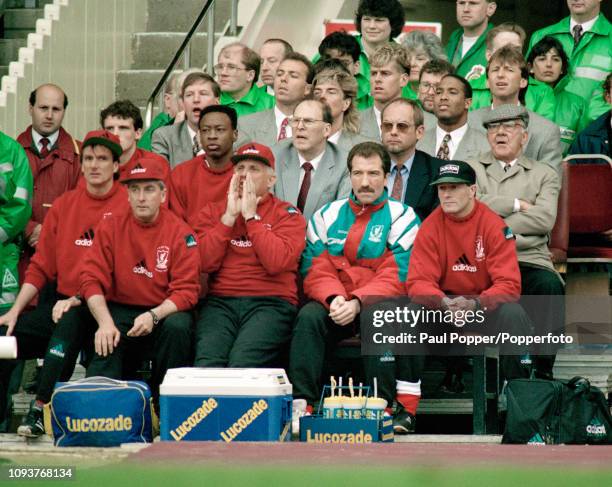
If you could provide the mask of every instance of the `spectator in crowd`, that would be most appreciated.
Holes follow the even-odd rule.
[[[241,135],[251,140],[269,146],[273,146],[278,142],[292,136],[292,129],[288,121],[296,106],[310,93],[314,72],[311,62],[302,54],[294,52],[287,55],[278,66],[274,81],[275,101],[274,106],[270,109],[244,116],[239,118],[239,130]]]
[[[239,117],[245,115],[273,108],[274,104],[274,97],[259,89],[256,84],[259,74],[261,61],[257,53],[242,43],[233,43],[223,47],[219,53],[218,62],[214,67],[215,73],[221,90],[220,104],[229,106],[235,109]]]
[[[476,172],[479,200],[501,216],[515,235],[520,272],[522,293],[529,296],[534,295],[542,296],[540,301],[528,309],[538,335],[561,332],[564,319],[564,310],[558,301],[549,301],[546,296],[564,295],[563,283],[552,262],[548,248],[549,235],[555,223],[560,185],[560,179],[555,170],[524,155],[524,151],[528,138],[528,126],[532,124],[530,115],[524,107],[513,104],[498,106],[484,115],[483,124],[487,131],[487,138],[492,150],[469,162]],[[534,364],[536,375],[541,378],[551,378],[555,355],[549,350],[536,358]]]
[[[421,150],[430,155],[446,160],[465,160],[470,157],[476,157],[481,152],[487,152],[490,148],[482,132],[473,128],[468,125],[468,116],[472,95],[472,90],[469,82],[457,74],[450,74],[443,77],[437,87],[434,99],[434,112],[437,118],[437,124],[434,128],[427,130],[417,146]]]
[[[410,70],[409,71],[409,81],[402,91],[402,97],[410,99],[418,99],[420,76],[421,70],[426,63],[433,60],[446,60],[446,56],[442,47],[441,42],[438,36],[431,32],[420,31],[416,30],[408,33],[403,40],[402,44],[406,49],[408,53]]]
[[[313,94],[314,98],[321,101],[329,106],[332,117],[331,129],[328,141],[336,145],[347,154],[354,145],[368,140],[360,134],[360,115],[355,104],[355,98],[357,94],[357,83],[355,79],[344,67],[339,61],[335,61],[335,67],[331,60],[324,62],[331,67],[321,69],[315,77],[313,84]]]
[[[486,35],[486,58],[488,62],[493,54],[502,47],[509,45],[515,47],[522,52],[526,37],[524,29],[516,23],[507,22],[491,29]],[[541,82],[534,78],[530,77],[525,96],[525,106],[530,110],[554,122],[555,104],[554,91],[546,84]],[[473,97],[471,110],[475,110],[491,105],[491,96],[487,81],[486,72],[479,77],[470,81],[473,91]]]
[[[604,98],[608,104],[608,111],[602,115],[581,132],[578,135],[569,152],[571,154],[602,154],[612,158],[612,150],[610,143],[612,128],[610,105],[612,105],[612,73],[609,73],[603,83],[603,88]]]
[[[569,150],[569,154],[602,154],[612,158],[612,149],[610,141],[612,138],[612,111],[608,110],[579,134]],[[575,240],[577,244],[596,246],[602,245],[612,246],[612,229],[609,229],[597,235],[572,236],[572,242]],[[612,72],[604,80],[603,87],[604,97],[608,104],[612,106]],[[575,160],[571,163],[601,163],[601,160],[583,159],[585,160]]]
[[[408,55],[405,48],[395,43],[387,43],[377,50],[375,54],[370,57],[371,69],[370,83],[373,106],[363,111],[361,121],[362,125],[361,134],[372,140],[380,140],[380,122],[382,109],[392,100],[401,96],[403,87],[408,83],[410,68]]]
[[[142,158],[146,158],[158,165],[164,176],[164,182],[167,187],[170,182],[170,167],[167,160],[161,156],[152,152],[137,147],[137,143],[142,133],[143,123],[142,117],[138,107],[128,100],[120,100],[113,103],[101,111],[100,116],[100,124],[103,129],[115,135],[119,138],[121,144],[122,150],[119,160],[119,178],[123,178],[133,169],[137,166]]]
[[[0,334],[16,336],[20,359],[44,358],[35,398],[22,426],[18,427],[18,434],[27,437],[39,437],[44,433],[43,418],[43,406],[50,401],[55,384],[59,380],[67,381],[72,373],[78,353],[92,342],[96,328],[95,321],[79,297],[79,266],[97,234],[97,222],[128,209],[126,190],[116,181],[122,149],[118,138],[109,132],[98,130],[87,134],[82,146],[81,165],[85,183],[57,198],[45,219],[39,242],[26,272],[24,282],[12,308],[0,318]],[[0,360],[0,410],[6,404],[5,393],[15,361]],[[57,280],[57,292],[42,293],[46,283]],[[36,309],[24,311],[33,298],[41,294]]]
[[[269,147],[254,143],[249,143],[239,148],[232,158],[235,167],[226,201],[211,203],[203,208],[196,227],[199,238],[202,270],[213,274],[208,297],[199,305],[199,317],[196,327],[196,366],[217,367],[265,367],[277,364],[284,346],[289,342],[298,303],[296,279],[300,257],[305,245],[306,221],[295,207],[270,194],[275,182],[275,159]]]
[[[61,127],[68,104],[68,98],[61,88],[53,84],[43,84],[30,93],[29,102],[29,111],[32,123],[17,138],[17,142],[24,148],[30,167],[33,178],[34,194],[30,193],[32,214],[26,226],[24,234],[27,245],[20,260],[19,270],[24,272],[39,240],[42,224],[55,199],[76,186],[80,175],[80,143]]]
[[[362,97],[370,91],[370,60],[378,49],[390,42],[401,34],[404,24],[404,9],[398,0],[360,0],[355,16],[355,24],[360,34],[355,37],[361,47],[361,53],[359,57],[359,72],[356,76],[359,86],[359,109],[363,110],[372,106],[373,102],[371,97]]]
[[[196,222],[200,211],[207,203],[225,200],[233,172],[233,167],[231,160],[233,152],[232,148],[238,136],[237,127],[237,114],[233,108],[223,105],[210,105],[202,110],[200,116],[200,137],[205,154],[197,156],[174,168],[171,175],[172,187],[170,198],[170,209],[193,228]]]
[[[497,2],[489,0],[456,0],[456,17],[460,27],[452,32],[446,50],[447,58],[456,68],[456,73],[469,81],[484,74],[487,63],[485,53],[486,47],[485,42],[486,34],[493,26],[488,22],[496,11]]]
[[[219,86],[213,78],[202,72],[193,72],[186,76],[181,89],[181,99],[185,114],[185,120],[181,123],[159,128],[154,133],[152,139],[152,151],[166,158],[173,168],[183,162],[203,153],[199,137],[199,130],[198,126],[201,110],[210,105],[218,104],[221,92]]]
[[[612,149],[610,141],[612,138],[612,129],[611,112],[610,109],[585,128],[578,136],[572,145],[569,152],[571,154],[603,154],[612,157]],[[612,73],[609,73],[603,83],[603,96],[607,103],[609,108],[612,104]]]
[[[130,210],[103,220],[98,225],[93,245],[87,253],[80,269],[80,294],[85,301],[98,326],[95,336],[95,353],[87,371],[87,377],[99,376],[121,379],[126,377],[125,358],[154,360],[150,384],[157,411],[159,386],[168,368],[188,366],[192,363],[191,338],[192,317],[189,311],[198,300],[200,265],[196,239],[189,227],[169,210],[162,207],[165,196],[164,175],[156,164],[147,159],[141,159],[139,168],[134,168],[121,180],[127,187]]]
[[[341,61],[351,75],[355,76],[358,86],[355,102],[357,109],[361,110],[369,108],[369,97],[370,87],[369,78],[361,74],[360,57],[362,53],[360,44],[355,37],[343,31],[336,31],[326,36],[320,44],[318,50],[318,56],[313,60],[318,63],[319,59],[324,61],[330,59],[335,59]]]
[[[282,39],[272,38],[265,40],[259,51],[259,56],[261,60],[261,65],[259,87],[263,89],[268,95],[274,96],[274,82],[277,68],[281,62],[288,54],[293,53],[293,48],[288,42]]]
[[[612,26],[609,21],[601,11],[601,0],[566,0],[571,15],[557,23],[539,30],[532,35],[529,45],[529,51],[545,36],[550,35],[558,40],[569,57],[568,80],[563,89],[575,94],[584,99],[589,100],[586,115],[586,123],[590,122],[609,109],[599,90],[600,84],[612,69]]]
[[[495,108],[501,105],[508,104],[518,105],[524,103],[525,92],[528,84],[529,70],[520,50],[512,46],[504,46],[493,54],[487,66],[487,76],[492,98],[492,105],[469,113],[468,122],[473,128],[481,128],[485,116]],[[530,121],[528,129],[528,141],[524,150],[525,156],[537,161],[549,164],[560,173],[562,154],[559,129],[557,125],[529,110],[528,110]]]
[[[293,133],[293,138],[278,145],[273,148],[275,160],[279,161],[276,170],[275,196],[296,206],[304,215],[307,220],[321,207],[328,202],[350,195],[350,184],[346,167],[346,153],[338,146],[328,141],[333,121],[329,105],[317,100],[304,100],[296,107],[290,122]]]
[[[0,303],[0,312],[6,311],[13,305],[19,289],[19,279],[18,266],[20,254],[23,248],[22,239],[22,233],[26,230],[26,226],[32,215],[33,174],[26,153],[21,145],[0,131],[0,158],[5,162],[0,177],[0,184],[3,189],[0,198],[0,264],[0,275],[2,279],[0,286],[0,295],[3,299]],[[35,238],[38,242],[39,235]],[[4,400],[0,396],[0,401]]]
[[[289,375],[294,388],[294,423],[302,415],[312,411],[312,406],[320,397],[320,384],[326,352],[341,340],[359,333],[359,317],[365,297],[382,296],[396,296],[403,293],[413,241],[418,231],[419,219],[410,207],[387,197],[386,183],[391,167],[390,156],[381,144],[365,142],[355,146],[347,157],[352,189],[351,197],[332,201],[316,212],[308,226],[307,241],[301,264],[305,293],[310,300],[298,313],[291,341]]]
[[[552,36],[545,36],[531,48],[527,62],[534,79],[547,84],[554,90],[555,104],[554,122],[559,126],[563,148],[563,153],[566,154],[577,133],[584,127],[586,115],[587,101],[575,94],[564,89],[570,78],[566,76],[568,71],[569,61],[561,43]]]
[[[465,312],[483,310],[485,314],[485,324],[476,322],[474,327],[464,321],[462,330],[482,332],[484,326],[487,331],[526,335],[530,332],[530,321],[523,308],[517,302],[522,288],[513,235],[502,219],[476,198],[476,177],[474,171],[466,162],[450,161],[440,167],[438,176],[433,183],[437,189],[440,205],[421,226],[414,242],[405,289],[412,302],[407,308],[416,313],[425,308],[452,312],[455,318],[452,323],[422,319],[414,323],[413,333],[426,332],[432,335],[460,331],[459,312],[465,317]],[[379,388],[390,405],[395,398],[398,406],[394,414],[393,426],[396,434],[406,434],[415,432],[415,415],[420,401],[424,356],[386,355],[374,361],[373,372],[378,378]],[[502,375],[509,380],[529,376],[528,368],[521,364],[518,352],[524,349],[516,347],[503,350],[500,363]]]
[[[382,111],[382,142],[391,159],[391,166],[386,184],[389,197],[411,207],[422,221],[439,205],[436,189],[430,184],[437,175],[439,166],[444,162],[420,150],[416,150],[417,143],[423,136],[424,131],[422,111],[416,101],[399,98],[389,103]]]
[[[418,100],[423,111],[425,131],[436,127],[437,121],[434,112],[434,100],[438,84],[443,77],[448,74],[453,74],[455,70],[454,66],[447,61],[439,59],[433,59],[425,64],[421,69],[419,77],[419,81]]]
[[[175,123],[175,119],[179,113],[183,113],[180,101],[180,86],[179,82],[183,73],[174,72],[168,79],[164,87],[163,98],[163,110],[151,121],[151,125],[143,132],[137,144],[139,148],[151,151],[152,137],[153,132],[158,128]]]

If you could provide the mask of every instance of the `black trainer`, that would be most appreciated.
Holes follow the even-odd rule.
[[[22,425],[18,426],[17,433],[18,435],[36,439],[45,433],[42,408],[35,405],[35,401],[31,401],[30,409]]]
[[[414,433],[416,428],[416,420],[415,416],[410,413],[403,408],[396,410],[393,419],[393,429],[395,434],[407,434]]]

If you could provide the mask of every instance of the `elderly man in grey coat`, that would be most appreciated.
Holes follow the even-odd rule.
[[[516,237],[517,252],[522,282],[522,295],[539,296],[526,305],[537,335],[554,334],[561,332],[564,318],[563,301],[552,297],[564,294],[563,282],[553,266],[548,248],[549,235],[555,223],[557,211],[557,204],[561,183],[557,173],[550,165],[526,157],[523,152],[528,140],[528,129],[531,116],[523,106],[513,104],[500,106],[487,112],[482,121],[491,150],[469,161],[476,173],[479,199],[502,217]],[[541,347],[534,361],[536,376],[543,378],[552,378],[552,369],[554,362],[554,347]]]

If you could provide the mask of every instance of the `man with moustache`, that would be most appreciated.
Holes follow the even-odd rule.
[[[416,149],[417,143],[422,137],[424,132],[422,111],[417,102],[413,100],[398,98],[389,103],[382,111],[382,141],[391,158],[391,168],[387,181],[387,191],[390,197],[411,207],[422,221],[428,216],[439,203],[436,190],[430,184],[438,174],[438,170],[443,161],[433,157],[426,153]]]
[[[294,431],[299,427],[299,416],[311,413],[313,405],[320,397],[321,377],[326,353],[341,340],[355,335],[359,329],[359,317],[366,298],[377,296],[396,296],[403,293],[413,243],[419,227],[419,219],[411,208],[388,197],[385,185],[391,168],[390,156],[382,145],[372,142],[364,142],[355,146],[349,154],[347,163],[352,187],[352,196],[328,203],[315,213],[308,226],[307,245],[302,258],[301,271],[304,278],[304,292],[311,300],[299,312],[293,332],[290,353],[289,376],[294,388]]]

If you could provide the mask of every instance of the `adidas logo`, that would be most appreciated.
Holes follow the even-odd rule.
[[[54,355],[60,358],[64,358],[65,357],[65,353],[64,353],[62,344],[58,344],[49,350],[48,352],[50,355]]]
[[[245,248],[252,247],[252,242],[245,236],[241,236],[238,240],[234,239],[233,238],[230,242],[231,244],[237,247]]]
[[[94,233],[93,229],[90,228],[90,229],[84,232],[79,238],[80,239],[75,240],[75,245],[80,246],[91,247],[93,244]]]
[[[470,264],[468,259],[464,253],[455,263],[452,268],[453,271],[460,272],[464,271],[473,273],[477,272],[477,267]]]
[[[527,443],[527,444],[538,445],[545,445],[545,442],[541,434],[540,433],[536,433]]]
[[[590,424],[586,426],[587,437],[594,439],[602,439],[606,437],[607,433],[605,426],[595,418],[590,422]]]
[[[130,171],[130,174],[134,174],[145,173],[146,171],[145,167],[144,169],[139,163]]]
[[[136,274],[140,274],[144,275],[149,278],[153,278],[153,273],[146,268],[146,264],[144,260],[143,260],[139,262],[133,267],[133,272]]]

